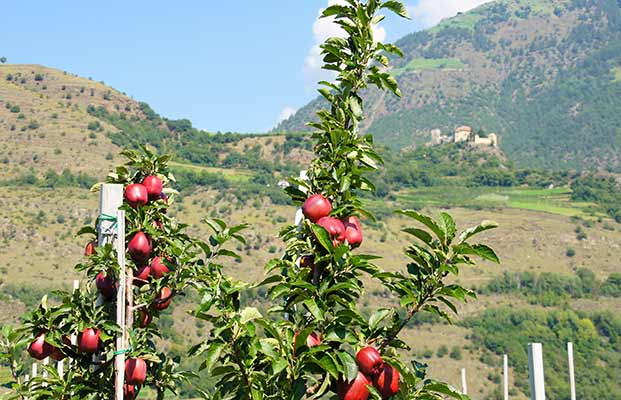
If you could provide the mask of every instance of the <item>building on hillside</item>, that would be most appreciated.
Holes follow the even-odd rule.
[[[436,146],[434,145],[439,145],[452,142],[452,138],[446,135],[443,135],[440,129],[433,129],[431,132],[431,145]]]
[[[474,139],[473,144],[479,146],[486,146],[497,147],[498,145],[498,139],[496,134],[494,133],[490,133],[485,138],[478,135],[475,135]]]
[[[484,137],[474,133],[473,127],[463,125],[456,128],[452,136],[443,135],[440,129],[435,129],[431,130],[431,140],[429,144],[432,146],[442,145],[448,143],[460,143],[465,142],[472,146],[485,146],[498,147],[498,137],[495,133],[491,133]]]
[[[457,143],[471,141],[473,130],[470,126],[460,126],[455,129],[454,136],[454,143]]]

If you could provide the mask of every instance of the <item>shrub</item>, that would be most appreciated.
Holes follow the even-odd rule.
[[[38,73],[37,75],[36,73],[34,80],[39,82],[44,80],[44,76],[42,74]]]
[[[574,257],[576,253],[575,254],[575,250],[571,247],[568,247],[566,251],[566,256],[569,257]]]
[[[17,105],[13,105],[12,107],[11,105],[10,112],[13,113],[20,113],[21,110],[19,106]]]
[[[462,358],[461,350],[459,346],[453,346],[450,353],[449,357],[455,360],[461,360]]]

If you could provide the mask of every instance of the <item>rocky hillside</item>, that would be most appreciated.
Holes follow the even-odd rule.
[[[564,169],[602,168],[617,171],[621,170],[619,155],[621,148],[621,114],[617,112],[621,104],[621,8],[618,0],[498,0],[442,22],[432,29],[408,35],[397,42],[406,55],[403,59],[394,60],[392,72],[399,82],[404,97],[399,99],[373,91],[365,94],[371,112],[364,129],[373,133],[379,141],[396,149],[428,141],[430,129],[438,128],[447,133],[464,124],[500,135],[500,145],[510,158],[522,166]],[[317,99],[279,126],[276,130],[300,130],[321,104]]]

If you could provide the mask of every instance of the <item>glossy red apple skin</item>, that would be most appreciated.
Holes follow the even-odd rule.
[[[339,219],[332,217],[321,217],[317,222],[317,224],[325,228],[328,232],[333,241],[333,245],[337,246],[345,240],[345,228],[343,224]]]
[[[144,185],[147,191],[149,199],[155,199],[159,198],[159,197],[162,192],[163,187],[163,183],[161,179],[155,176],[151,175],[144,178],[141,185]]]
[[[146,379],[147,367],[146,363],[143,359],[137,358],[130,358],[125,361],[125,380],[127,384],[134,385],[143,385]]]
[[[94,353],[98,351],[100,343],[100,330],[93,328],[85,328],[82,333],[78,334],[78,351],[82,353]]]
[[[308,347],[310,348],[321,345],[322,342],[321,337],[317,332],[311,332],[307,338],[306,342]]]
[[[384,363],[381,372],[374,379],[374,385],[381,394],[383,399],[387,399],[395,395],[399,390],[399,385],[400,375],[397,369],[386,363]]]
[[[125,199],[129,205],[133,208],[147,204],[148,200],[148,194],[147,189],[144,185],[140,184],[129,184],[125,189],[124,195]]]
[[[103,297],[107,300],[111,299],[115,295],[116,283],[112,277],[108,276],[102,272],[100,272],[95,279],[96,286],[99,291]]]
[[[314,194],[307,199],[304,203],[302,207],[302,212],[311,222],[316,223],[320,219],[329,215],[332,210],[332,206],[329,200],[320,194]]]
[[[38,360],[42,360],[49,356],[52,352],[54,347],[49,344],[45,342],[45,333],[40,333],[35,339],[28,347],[28,352],[30,356]]]
[[[163,260],[163,258],[158,256],[153,258],[150,264],[152,277],[153,276],[155,279],[159,279],[170,272],[170,270],[165,264]]]
[[[154,307],[158,310],[163,310],[167,308],[168,308],[172,301],[172,291],[167,287],[163,287],[157,297],[153,304]]]
[[[137,231],[128,244],[128,251],[131,257],[136,261],[143,261],[148,259],[151,253],[152,249],[152,243],[150,238],[142,231]]]
[[[148,283],[150,277],[152,273],[151,267],[148,265],[144,265],[142,266],[138,266],[138,270],[135,272],[134,277],[134,282],[133,280],[134,285],[138,286],[142,286]]]
[[[349,216],[342,219],[341,220],[345,228],[345,238],[352,248],[356,248],[360,246],[363,240],[362,229],[359,221],[357,217],[353,216]]]
[[[124,384],[123,387],[124,400],[135,400],[137,397],[139,390],[135,385]]]
[[[369,376],[374,376],[378,375],[381,371],[384,363],[382,358],[379,352],[374,348],[369,346],[362,349],[357,353],[356,358],[360,371]]]
[[[91,241],[86,245],[84,254],[88,257],[95,253],[96,252],[97,242],[98,241]]]
[[[371,381],[366,375],[359,371],[357,376],[352,382],[348,383],[349,382],[339,381],[337,384],[337,392],[339,400],[367,400],[370,394],[367,385],[372,385]]]
[[[153,316],[147,311],[143,309],[140,309],[138,315],[137,321],[140,328],[145,328],[152,322]]]

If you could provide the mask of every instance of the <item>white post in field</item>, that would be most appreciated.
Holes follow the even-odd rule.
[[[506,353],[503,357],[503,390],[504,400],[508,400],[509,399],[509,395],[508,391],[509,383],[508,372],[509,374],[508,363],[508,356]]]
[[[528,343],[529,368],[530,390],[530,400],[545,400],[544,371],[543,363],[542,344],[540,343]]]
[[[125,354],[123,351],[128,347],[128,329],[131,328],[126,326],[126,301],[127,281],[125,257],[125,211],[118,210],[116,215],[117,219],[117,235],[115,245],[118,263],[120,267],[119,280],[119,285],[117,290],[116,307],[116,323],[123,330],[117,336],[116,341],[115,372],[116,370],[115,381],[115,400],[124,400],[123,388],[125,371]]]
[[[467,395],[468,391],[467,388],[466,369],[462,367],[461,371],[462,389],[462,393]]]
[[[573,343],[568,341],[567,346],[568,356],[569,368],[570,382],[571,400],[576,400],[576,390],[575,381],[574,368],[573,347]]]
[[[44,367],[42,373],[42,378],[45,379],[48,377],[48,373],[46,368],[45,367],[49,365],[50,361],[50,359],[51,358],[47,357],[43,360],[43,365]],[[47,386],[47,384],[43,382],[43,386]]]

